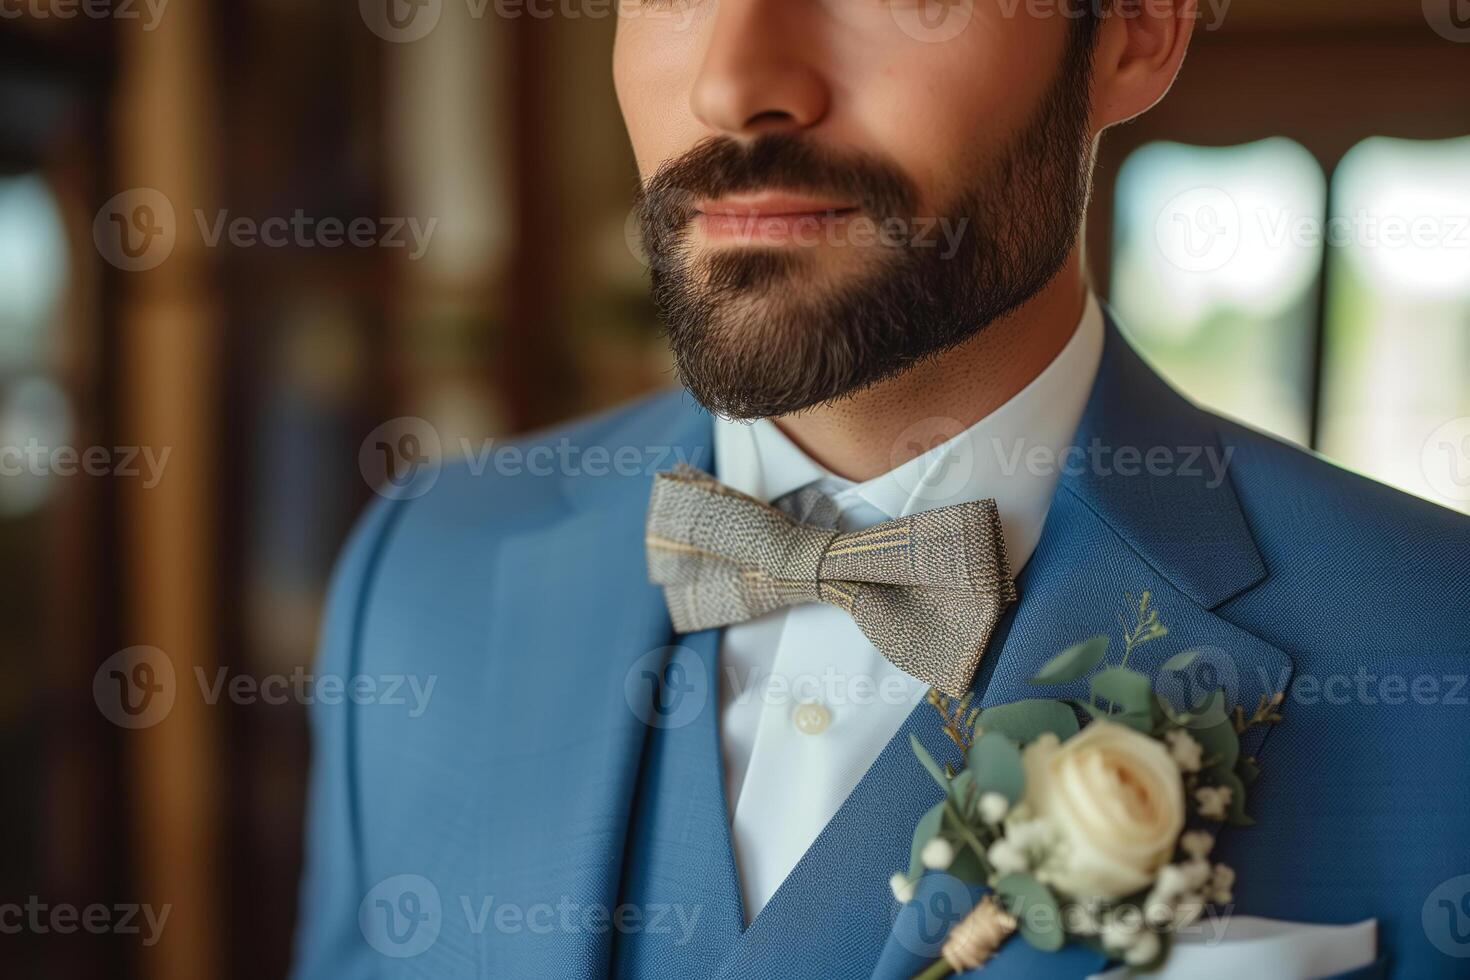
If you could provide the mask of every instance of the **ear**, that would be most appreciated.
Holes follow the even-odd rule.
[[[1199,0],[1113,0],[1110,11],[1102,22],[1094,58],[1093,91],[1093,118],[1098,131],[1138,117],[1160,101],[1172,85],[1181,67],[1197,18]]]

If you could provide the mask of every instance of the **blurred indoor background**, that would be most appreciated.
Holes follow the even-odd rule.
[[[177,697],[165,716],[140,726],[104,707],[108,658],[141,644],[166,652],[181,690],[195,679],[287,677],[309,667],[330,562],[370,491],[358,457],[366,435],[391,418],[425,418],[446,444],[504,436],[607,405],[671,380],[628,222],[635,176],[609,79],[612,1],[0,0],[0,453],[0,566],[4,684],[0,686],[0,904],[109,908],[110,928],[88,929],[42,913],[40,927],[0,928],[0,976],[170,980],[282,977],[289,959],[308,747],[301,699]],[[1176,91],[1157,111],[1106,140],[1088,235],[1094,278],[1151,360],[1196,399],[1412,493],[1470,511],[1470,3],[1451,0],[1212,0]],[[161,934],[119,928],[118,907],[171,907]]]

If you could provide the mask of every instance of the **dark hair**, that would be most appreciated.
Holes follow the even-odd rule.
[[[1074,37],[1076,44],[1074,49],[1085,53],[1090,57],[1098,39],[1102,22],[1109,13],[1116,0],[1068,0],[1070,11],[1077,17],[1077,33]]]

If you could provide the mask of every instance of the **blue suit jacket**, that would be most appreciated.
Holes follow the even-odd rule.
[[[947,750],[928,706],[921,704],[757,919],[744,928],[729,841],[718,745],[717,631],[673,638],[660,592],[647,582],[642,531],[652,472],[683,458],[710,469],[711,420],[680,391],[525,440],[526,458],[575,462],[514,477],[447,466],[427,494],[371,507],[346,546],[329,600],[319,674],[436,679],[427,711],[350,700],[314,708],[315,754],[296,966],[297,977],[594,978],[618,970],[620,936],[652,926],[653,909],[621,910],[634,835],[662,834],[654,865],[641,871],[662,898],[700,913],[681,951],[651,952],[638,973],[741,978],[911,977],[926,961],[924,903],[945,888],[931,876],[907,912],[892,901],[886,878],[906,864],[913,825],[939,794],[906,745],[912,731],[937,755]],[[986,705],[1034,695],[1025,678],[1065,645],[1111,627],[1123,592],[1152,589],[1172,636],[1140,649],[1134,664],[1149,669],[1185,647],[1205,649],[1206,678],[1251,710],[1260,695],[1288,690],[1284,722],[1246,742],[1263,766],[1249,803],[1258,825],[1224,831],[1217,853],[1238,870],[1237,912],[1331,924],[1378,918],[1382,961],[1362,976],[1430,977],[1470,974],[1470,595],[1470,522],[1194,407],[1163,383],[1112,330],[1076,443],[1101,446],[1103,465],[1067,468],[1038,548],[1018,580],[1021,601],[1003,621],[974,685]],[[1045,956],[1014,940],[984,970],[993,978],[1084,976],[1102,963],[1080,948]],[[631,819],[651,731],[664,738],[658,763],[674,780],[652,832]],[[675,642],[675,701],[651,683]],[[1172,452],[1172,470],[1137,463],[1153,446]],[[1230,454],[1228,479],[1218,482],[1203,453]]]

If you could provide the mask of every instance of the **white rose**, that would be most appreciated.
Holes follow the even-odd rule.
[[[1025,802],[1057,830],[1061,844],[1054,861],[1048,862],[1046,879],[1064,894],[1077,898],[1118,898],[1146,888],[1172,856],[1185,821],[1184,795],[1179,769],[1165,745],[1124,725],[1097,719],[1063,744],[1053,735],[1043,735],[1024,748]]]

